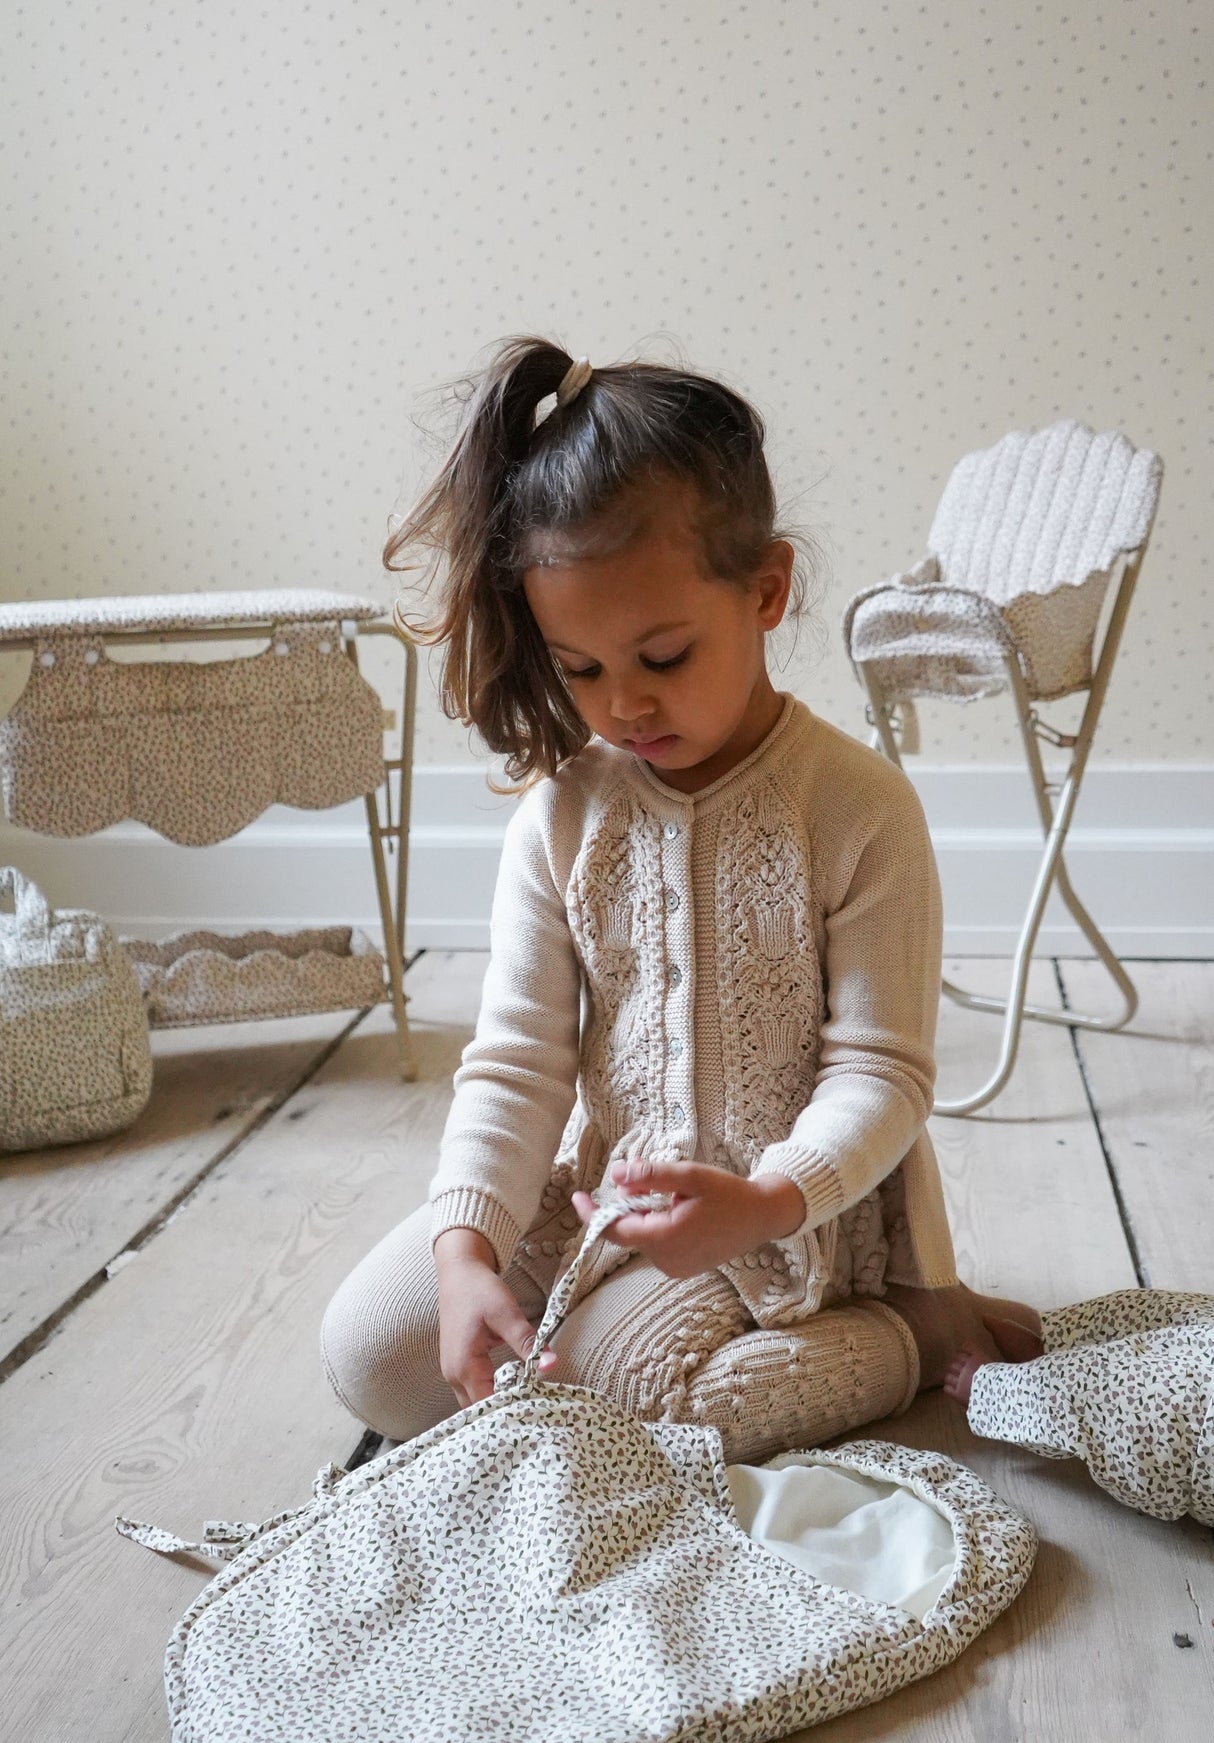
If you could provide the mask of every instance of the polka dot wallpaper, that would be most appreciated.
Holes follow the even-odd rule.
[[[445,438],[440,390],[506,334],[541,332],[600,363],[628,356],[680,357],[750,394],[765,416],[784,514],[820,540],[826,557],[815,621],[776,648],[779,681],[851,731],[864,732],[860,693],[842,652],[839,621],[849,594],[917,561],[952,462],[1004,434],[1071,416],[1159,450],[1166,466],[1161,505],[1097,750],[1098,759],[1193,762],[1214,757],[1209,325],[1208,212],[1214,113],[1209,87],[1211,12],[1200,0],[887,4],[765,0],[727,5],[595,0],[331,0],[40,0],[8,6],[2,104],[11,145],[3,203],[7,450],[0,478],[4,598],[309,584],[394,597],[378,559],[390,510],[419,486]],[[1013,761],[1017,753],[1009,714],[992,702],[925,711],[923,753],[933,762]],[[439,714],[430,655],[419,724],[418,758],[456,762],[476,753],[464,729]],[[23,682],[21,658],[0,661],[0,709]],[[392,648],[381,644],[365,667],[387,681]]]

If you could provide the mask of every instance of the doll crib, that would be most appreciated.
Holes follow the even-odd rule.
[[[965,1115],[991,1102],[1012,1075],[1024,1018],[1089,1029],[1117,1030],[1132,1018],[1138,999],[1133,983],[1070,884],[1064,848],[1134,588],[1155,516],[1163,469],[1160,457],[1113,431],[1098,434],[1075,420],[1062,420],[1036,433],[1011,432],[991,448],[963,456],[950,475],[928,534],[928,553],[914,568],[855,595],[845,611],[843,635],[855,671],[866,689],[875,746],[896,763],[919,748],[914,699],[927,696],[963,702],[1011,691],[1045,844],[1018,940],[1007,999],[977,996],[944,979],[942,991],[964,1007],[1004,1015],[1000,1057],[989,1080],[968,1096],[935,1103],[938,1114]],[[1029,965],[1050,889],[1054,887],[1121,993],[1122,1009],[1111,1018],[1043,1008],[1025,1003]],[[1087,691],[1078,731],[1066,734],[1040,718],[1033,704]],[[1071,753],[1060,781],[1046,776],[1039,741]],[[1112,600],[1097,654],[1096,634],[1109,591]]]
[[[151,1028],[250,1019],[392,1003],[401,1075],[416,1077],[404,994],[404,935],[417,652],[368,600],[322,589],[267,590],[25,601],[0,605],[0,650],[29,650],[34,657],[25,688],[0,726],[0,799],[9,822],[46,835],[75,838],[133,818],[180,845],[206,846],[228,839],[275,803],[320,810],[363,796],[385,952],[350,927],[319,927],[294,933],[182,933],[160,943],[123,938],[142,987]],[[386,758],[381,697],[358,670],[357,637],[390,634],[404,649],[400,757]],[[262,652],[226,659],[112,660],[106,647],[248,639],[269,640]],[[396,852],[395,891],[389,883],[387,854]],[[378,788],[385,787],[386,821],[381,818]]]

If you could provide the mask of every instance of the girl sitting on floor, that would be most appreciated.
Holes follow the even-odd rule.
[[[719,1428],[729,1462],[755,1461],[903,1411],[921,1389],[940,1386],[960,1345],[988,1361],[1008,1356],[1007,1327],[1041,1343],[1033,1309],[976,1293],[959,1281],[927,1121],[932,1104],[942,922],[934,857],[917,795],[900,770],[771,684],[766,640],[803,592],[795,546],[779,532],[758,413],[718,380],[644,362],[596,368],[539,338],[506,341],[474,385],[456,443],[434,483],[388,542],[385,564],[407,568],[420,547],[444,560],[442,611],[423,634],[446,645],[443,698],[525,788],[505,830],[479,1020],[459,1068],[428,1201],[385,1235],[338,1289],[321,1327],[325,1371],[350,1411],[383,1434],[405,1440],[491,1392],[496,1365],[529,1349],[544,1304],[596,1202],[614,1187],[661,1196],[614,1223],[592,1286],[554,1335],[540,1372],[606,1392],[639,1417],[708,1422]]]

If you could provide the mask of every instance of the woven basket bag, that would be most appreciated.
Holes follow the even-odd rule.
[[[41,890],[13,866],[0,866],[0,898],[13,902],[13,913],[0,912],[0,1151],[11,1152],[102,1137],[129,1126],[145,1107],[153,1087],[149,1027],[141,990],[132,965],[110,927],[94,913],[82,910],[52,910]]]

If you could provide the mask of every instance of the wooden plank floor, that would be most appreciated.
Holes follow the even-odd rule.
[[[4,1570],[0,1671],[6,1737],[73,1743],[159,1743],[168,1736],[161,1673],[168,1632],[216,1567],[153,1555],[116,1535],[119,1511],[195,1536],[207,1517],[258,1519],[307,1499],[315,1471],[332,1459],[347,1466],[376,1449],[331,1394],[318,1359],[318,1324],[336,1284],[382,1233],[424,1199],[460,1051],[471,1030],[486,959],[474,953],[426,953],[409,972],[420,1081],[400,1082],[388,1012],[156,1036],[156,1089],[139,1123],[111,1142],[0,1159],[0,1255],[4,1268],[0,1395],[0,1548]],[[1141,1282],[1214,1291],[1214,964],[1136,964],[1143,1006],[1127,1036],[1085,1035],[1030,1024],[1014,1082],[991,1108],[970,1119],[933,1121],[962,1273],[973,1285],[1050,1306]],[[862,1431],[945,1451],[969,1464],[1037,1524],[1043,1543],[1030,1585],[1012,1609],[947,1671],[805,1736],[924,1743],[1075,1743],[1089,1738],[1204,1743],[1214,1728],[1214,1533],[1188,1522],[1168,1526],[1116,1506],[1075,1462],[1042,1461],[970,1436],[960,1409],[936,1392],[901,1417]],[[944,1006],[939,1049],[943,1090],[972,1082],[995,1050],[995,1020]],[[1037,964],[1034,996],[1064,993],[1072,1008],[1104,997],[1092,963]],[[964,963],[953,976],[981,989],[1002,984],[1004,965]]]

